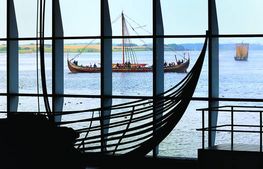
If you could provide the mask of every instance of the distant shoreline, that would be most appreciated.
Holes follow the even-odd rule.
[[[64,48],[64,52],[69,53],[92,52],[100,52],[100,45],[89,45],[88,47],[84,45],[65,45]],[[19,47],[19,53],[35,53],[36,51],[36,46],[34,45],[22,45],[20,46]],[[132,50],[137,51],[150,51],[150,50],[143,46],[136,46],[132,48],[134,49]],[[45,47],[44,49],[46,53],[51,53],[52,51],[52,46],[50,45],[45,45]],[[122,47],[120,46],[113,46],[112,50],[113,52],[117,52],[122,51]],[[5,53],[6,51],[6,45],[0,45],[0,53]]]
[[[76,53],[85,52],[83,53],[92,52],[100,52],[100,45],[97,44],[89,45],[88,46],[84,44],[68,44],[64,45],[64,52],[69,53]],[[26,45],[20,45],[19,48],[19,53],[34,53],[36,52],[36,48],[35,44],[30,44]],[[133,50],[134,51],[152,51],[150,47],[149,46],[141,45],[143,46],[136,45],[132,46]],[[122,46],[120,45],[113,45],[112,50],[114,52],[121,52],[122,50]],[[45,47],[45,52],[47,53],[51,53],[52,51],[52,45],[46,44]],[[5,53],[6,51],[6,45],[0,45],[0,53]],[[177,50],[175,49],[165,49],[165,51],[172,51]],[[180,48],[179,50],[178,48],[177,51],[184,51],[184,48]]]
[[[67,53],[78,53],[82,52],[86,53],[90,52],[99,53],[100,51],[100,45],[98,44],[89,44],[91,45],[83,44],[65,44],[64,47],[64,52]],[[203,45],[202,43],[187,43],[185,44],[165,44],[164,50],[167,51],[200,51]],[[24,45],[19,45],[19,53],[34,53],[36,52],[36,48],[35,44],[22,44]],[[152,51],[151,49],[151,45],[141,45],[133,44],[132,46],[134,51]],[[230,43],[228,44],[220,44],[219,46],[219,50],[235,50],[235,44]],[[259,44],[250,44],[249,49],[252,50],[263,50],[263,45]],[[119,44],[113,44],[112,49],[113,52],[121,52],[123,47]],[[47,53],[51,53],[52,51],[52,45],[46,43],[45,48],[45,52]],[[6,53],[6,49],[7,49],[5,44],[0,44],[0,53]]]

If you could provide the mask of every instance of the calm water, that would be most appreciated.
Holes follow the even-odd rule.
[[[220,51],[220,97],[243,98],[263,98],[263,77],[263,55],[263,51],[250,51],[248,62],[238,62],[234,60],[235,50],[231,51]],[[199,108],[207,107],[207,102],[192,101],[188,108],[186,113],[180,122],[171,134],[163,142],[160,146],[160,155],[170,156],[197,157],[197,149],[201,147],[201,134],[195,130],[201,127],[201,118],[200,113],[195,110]],[[113,73],[113,95],[125,95],[148,96],[152,95],[152,73]],[[66,60],[67,56],[65,56],[65,62],[64,67],[65,71],[64,76],[65,94],[100,94],[100,74],[96,73],[70,73],[67,67]],[[21,54],[19,60],[20,60],[19,71],[19,89],[21,93],[36,93],[37,89],[36,84],[36,60],[34,54]],[[65,99],[64,110],[85,109],[99,106],[99,99],[74,99]],[[203,97],[207,97],[208,93],[207,70],[207,58],[206,58],[196,91],[194,96]],[[31,98],[21,97],[19,101],[19,105],[18,109],[24,111],[37,111],[37,98]],[[6,67],[6,54],[0,54],[0,92],[6,92],[6,77],[5,73]],[[180,80],[187,74],[170,73],[165,73],[165,90],[176,84]],[[98,53],[85,53],[79,57],[79,64],[87,65],[100,62]],[[236,135],[235,140],[250,143],[258,144],[259,139],[257,135],[247,134],[245,135]],[[152,64],[152,52],[137,52],[137,56],[138,62],[143,63]],[[51,54],[46,54],[46,66],[48,90],[51,93]],[[237,121],[252,123],[256,123],[258,120],[257,116],[243,115],[237,118]],[[217,143],[230,141],[228,134],[218,133]],[[199,55],[199,51],[190,52],[191,59],[189,71]],[[174,61],[174,52],[165,52],[165,61],[169,62]],[[113,55],[113,62],[121,62],[121,53],[115,52]],[[6,102],[4,97],[0,97],[0,110],[6,110]],[[230,120],[226,114],[219,116],[219,124]],[[124,100],[117,100],[114,103],[120,102]],[[70,58],[75,54],[69,54]],[[41,101],[41,109],[43,109],[43,105]]]

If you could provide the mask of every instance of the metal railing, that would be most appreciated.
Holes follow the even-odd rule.
[[[259,138],[260,136],[259,143],[259,151],[262,152],[262,118],[263,106],[242,106],[228,105],[224,105],[226,106],[222,106],[207,108],[203,108],[197,109],[197,111],[201,111],[202,115],[202,128],[197,129],[197,131],[201,131],[202,133],[202,149],[206,148],[205,147],[205,132],[207,132],[211,135],[211,132],[227,132],[231,134],[230,138],[231,140],[231,150],[233,150],[234,144],[234,133],[259,133]],[[208,112],[215,113],[229,112],[230,114],[230,124],[225,124],[213,126],[209,126],[208,118],[206,125],[205,121],[206,115],[205,117],[206,111],[208,116]],[[236,117],[236,113],[257,113],[259,118],[259,124],[234,124],[234,117]],[[236,129],[235,128],[235,127],[246,128],[255,128],[254,130]],[[221,129],[225,127],[230,127],[230,129]]]

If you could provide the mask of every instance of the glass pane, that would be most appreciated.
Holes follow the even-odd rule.
[[[0,115],[0,119],[8,117],[7,116],[7,114],[5,113],[7,110],[7,103],[6,105],[7,98],[5,96],[1,96],[0,99],[0,113],[1,111]]]
[[[202,133],[198,131],[196,131],[197,128],[201,128],[202,124],[201,118],[202,113],[201,112],[197,112],[196,109],[201,108],[206,108],[207,106],[207,102],[195,101],[191,101],[184,115],[176,126],[170,134],[162,142],[159,147],[159,155],[161,156],[176,157],[180,157],[197,158],[197,149],[201,148],[202,144]]]
[[[6,68],[7,68],[6,63],[6,43],[4,42],[0,42],[0,80],[1,78],[0,85],[0,93],[6,93],[7,91],[7,84],[6,86],[7,81],[7,77]]]
[[[125,30],[125,36],[132,35],[147,35],[152,34],[152,1],[150,0],[124,0],[126,1],[120,0],[109,0],[110,12],[112,24],[112,29],[113,35],[118,36],[122,35],[122,27],[128,26],[126,27],[130,30],[127,33]],[[122,22],[122,13],[124,14],[123,16],[125,20],[125,26]]]
[[[162,11],[164,28],[164,34],[166,35],[179,34],[205,34],[205,33],[208,28],[208,15],[207,0],[189,0],[185,1],[179,0],[161,0]]]
[[[258,33],[262,33],[263,27],[263,23],[260,18],[263,14],[262,5],[263,7],[263,1],[259,0],[230,0],[232,1],[226,0],[217,0],[216,2],[217,6],[217,10],[219,27],[219,32],[222,34],[228,34],[226,33],[235,34],[246,34],[251,33],[253,34]]]
[[[78,97],[73,98],[69,97],[71,98],[64,98],[64,103],[63,110],[64,112],[71,111],[82,110],[86,110],[94,108],[98,108],[100,105],[100,99],[92,98],[76,98]],[[99,116],[99,112],[97,111],[89,111],[85,112],[73,114],[62,115],[62,121],[75,120],[82,120],[85,118],[97,117]],[[85,121],[83,122],[67,124],[65,125],[74,129],[77,129],[89,127],[91,125],[100,125],[96,122],[98,121],[93,121],[91,124],[90,121]],[[80,139],[81,138],[85,137],[86,132],[85,134],[84,132],[84,136],[83,133],[80,135]],[[92,132],[93,135],[95,132]],[[95,133],[97,134],[99,134],[99,133]]]
[[[262,99],[263,95],[261,91],[263,90],[262,84],[263,70],[262,61],[263,39],[261,38],[235,38],[227,39],[221,38],[220,40],[219,67],[220,65],[219,74],[219,97],[242,98],[258,98]],[[247,55],[247,60],[239,61],[235,60],[235,56],[238,56],[244,59]]]
[[[86,110],[100,107],[100,99],[92,98],[79,98],[75,97],[77,98],[64,98],[64,103],[63,110],[66,111],[82,110]]]
[[[36,50],[36,42],[34,41],[22,41],[24,42],[19,42],[19,92],[22,93],[37,93],[38,89],[41,94],[42,92],[41,82],[40,63],[40,54],[37,55]],[[51,52],[52,50],[51,41],[45,41],[45,68],[47,88],[49,93],[51,93],[52,89],[52,56]],[[38,70],[38,75],[37,73]]]
[[[242,106],[244,107],[234,107],[234,110],[252,110],[256,112],[251,112],[247,111],[241,112],[234,111],[234,124],[237,125],[254,125],[256,126],[252,127],[245,126],[247,127],[235,126],[234,129],[236,130],[255,131],[259,131],[260,117],[260,111],[262,111],[262,108],[263,104],[259,102],[229,102],[225,101],[220,103],[221,106],[232,105],[238,106]],[[237,132],[236,132],[234,134],[234,144],[246,144],[259,145],[260,143],[260,133]],[[226,110],[230,110],[228,111],[220,111],[218,115],[218,120],[217,125],[222,125],[231,124],[231,107],[229,106],[223,109]],[[217,132],[216,139],[216,145],[221,144],[229,144],[230,146],[231,140],[231,133],[229,132]],[[220,129],[225,130],[231,130],[231,126],[225,126],[220,128]],[[257,106],[261,106],[261,108],[246,108],[243,106]]]
[[[18,29],[19,37],[35,37],[36,35],[36,23],[37,17],[37,1],[35,0],[30,0],[24,1],[18,0],[14,0],[15,10],[16,14],[17,24]]]
[[[152,95],[152,80],[153,78],[152,71],[144,71],[147,70],[151,70],[152,63],[152,41],[149,39],[143,39],[144,43],[141,42],[141,39],[129,39],[130,44],[124,42],[124,51],[122,47],[123,47],[122,40],[118,39],[113,41],[114,46],[113,47],[113,95],[124,95],[141,96]]]
[[[100,1],[96,0],[78,0],[76,1],[60,1],[61,13],[63,22],[64,36],[96,36],[100,35]]]
[[[6,0],[0,0],[0,38],[5,38],[6,36]]]
[[[17,109],[19,113],[19,111],[22,112],[38,112],[38,110],[46,112],[45,111],[44,102],[42,97],[41,96],[38,100],[38,97],[21,97],[20,95],[19,100],[18,107]],[[50,104],[51,106],[51,103]]]
[[[15,9],[16,15],[17,25],[18,29],[19,37],[36,37],[37,20],[40,21],[40,20],[41,19],[36,17],[40,15],[36,12],[40,13],[40,10],[37,10],[37,1],[35,0],[30,0],[24,1],[18,0],[14,0]],[[46,0],[45,11],[45,26],[44,33],[45,31],[45,36],[51,36],[52,34],[52,1],[50,0]]]
[[[64,88],[65,86],[64,92],[67,94],[85,94],[100,95],[100,71],[95,71],[100,68],[100,40],[96,39],[89,39],[87,40],[69,40],[65,41],[64,50],[65,50],[64,65],[64,79],[65,77]],[[72,63],[75,70],[71,71]],[[71,64],[66,63],[69,60]]]
[[[45,31],[45,37],[51,37],[52,35],[52,0],[46,0],[45,15],[45,28],[44,33]]]
[[[191,70],[199,56],[202,49],[204,43],[204,39],[198,38],[183,39],[179,38],[166,38],[164,42],[165,43],[164,62],[164,63],[167,68],[171,67],[175,67],[173,68],[178,72],[169,72],[165,73],[164,78],[165,90],[167,90],[172,87],[183,79],[187,74],[187,72],[191,71]],[[208,57],[206,57],[203,66],[201,74],[194,95],[194,97],[207,97],[208,95],[208,79],[207,81],[208,75],[208,63],[207,61]],[[189,60],[189,66],[186,65]]]

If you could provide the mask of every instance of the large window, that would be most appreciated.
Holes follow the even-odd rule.
[[[219,41],[209,46],[198,84],[191,102],[184,116],[171,134],[159,146],[160,156],[185,157],[197,157],[197,149],[201,147],[200,133],[196,133],[195,129],[201,127],[201,115],[196,113],[196,109],[209,106],[209,101],[215,102],[219,100],[220,104],[233,103],[237,100],[242,102],[255,101],[263,101],[262,88],[262,59],[263,43],[262,38],[263,23],[260,19],[263,3],[259,0],[215,0],[216,8],[211,5],[212,1],[202,0],[160,0],[161,10],[162,15],[154,15],[160,10],[153,9],[157,0],[108,0],[110,25],[107,21],[107,8],[101,8],[102,1],[94,0],[60,1],[60,7],[61,15],[57,14],[56,22],[51,22],[55,17],[52,13],[52,0],[47,0],[45,12],[45,59],[47,90],[52,104],[51,94],[60,94],[64,97],[62,110],[76,110],[100,107],[102,99],[111,99],[113,104],[122,103],[141,98],[150,98],[158,91],[153,86],[158,85],[164,85],[164,92],[175,85],[188,74],[195,63],[199,55],[206,37],[211,41]],[[7,97],[18,94],[17,111],[44,111],[43,99],[40,73],[39,52],[37,44],[39,33],[37,29],[37,15],[37,0],[14,0],[14,11],[7,15],[8,4],[6,0],[0,0],[0,109],[1,113],[0,118],[6,118],[7,107],[10,102]],[[163,57],[163,61],[156,64],[171,64],[189,57],[190,64],[185,73],[163,73],[164,81],[159,81],[154,72],[113,72],[110,78],[98,72],[88,73],[80,73],[72,72],[68,66],[68,61],[72,61],[81,68],[90,68],[95,66],[101,68],[105,65],[119,65],[130,62],[146,65],[152,67],[157,57]],[[238,52],[236,48],[236,44],[248,44],[248,61],[236,61],[234,58]],[[7,50],[7,46],[11,42],[17,42],[18,48],[12,43],[11,50],[18,52],[18,62],[11,60],[10,65],[18,65],[18,73],[14,72],[8,65],[8,58],[12,55]],[[18,76],[18,93],[6,90],[12,85],[7,79],[10,72]],[[54,64],[54,50],[59,50],[63,55],[63,63]],[[60,87],[64,92],[53,90],[54,80],[62,78],[64,83]],[[154,43],[159,38],[164,40],[164,51],[158,52],[153,50],[162,43]],[[60,24],[60,16],[62,25],[58,31],[62,36],[53,35],[52,29]],[[18,35],[7,36],[7,33],[17,25]],[[60,67],[64,71],[57,75],[53,70]],[[54,41],[62,40],[64,45],[58,48],[55,43],[62,44]],[[111,89],[107,89],[107,84],[112,85]],[[16,21],[11,19],[6,17],[14,17]],[[211,34],[205,34],[208,29]],[[111,52],[106,47],[112,47]],[[218,48],[219,55],[215,54]],[[214,75],[211,71],[219,73]],[[225,137],[219,135],[220,139]],[[218,88],[214,88],[218,83]]]

